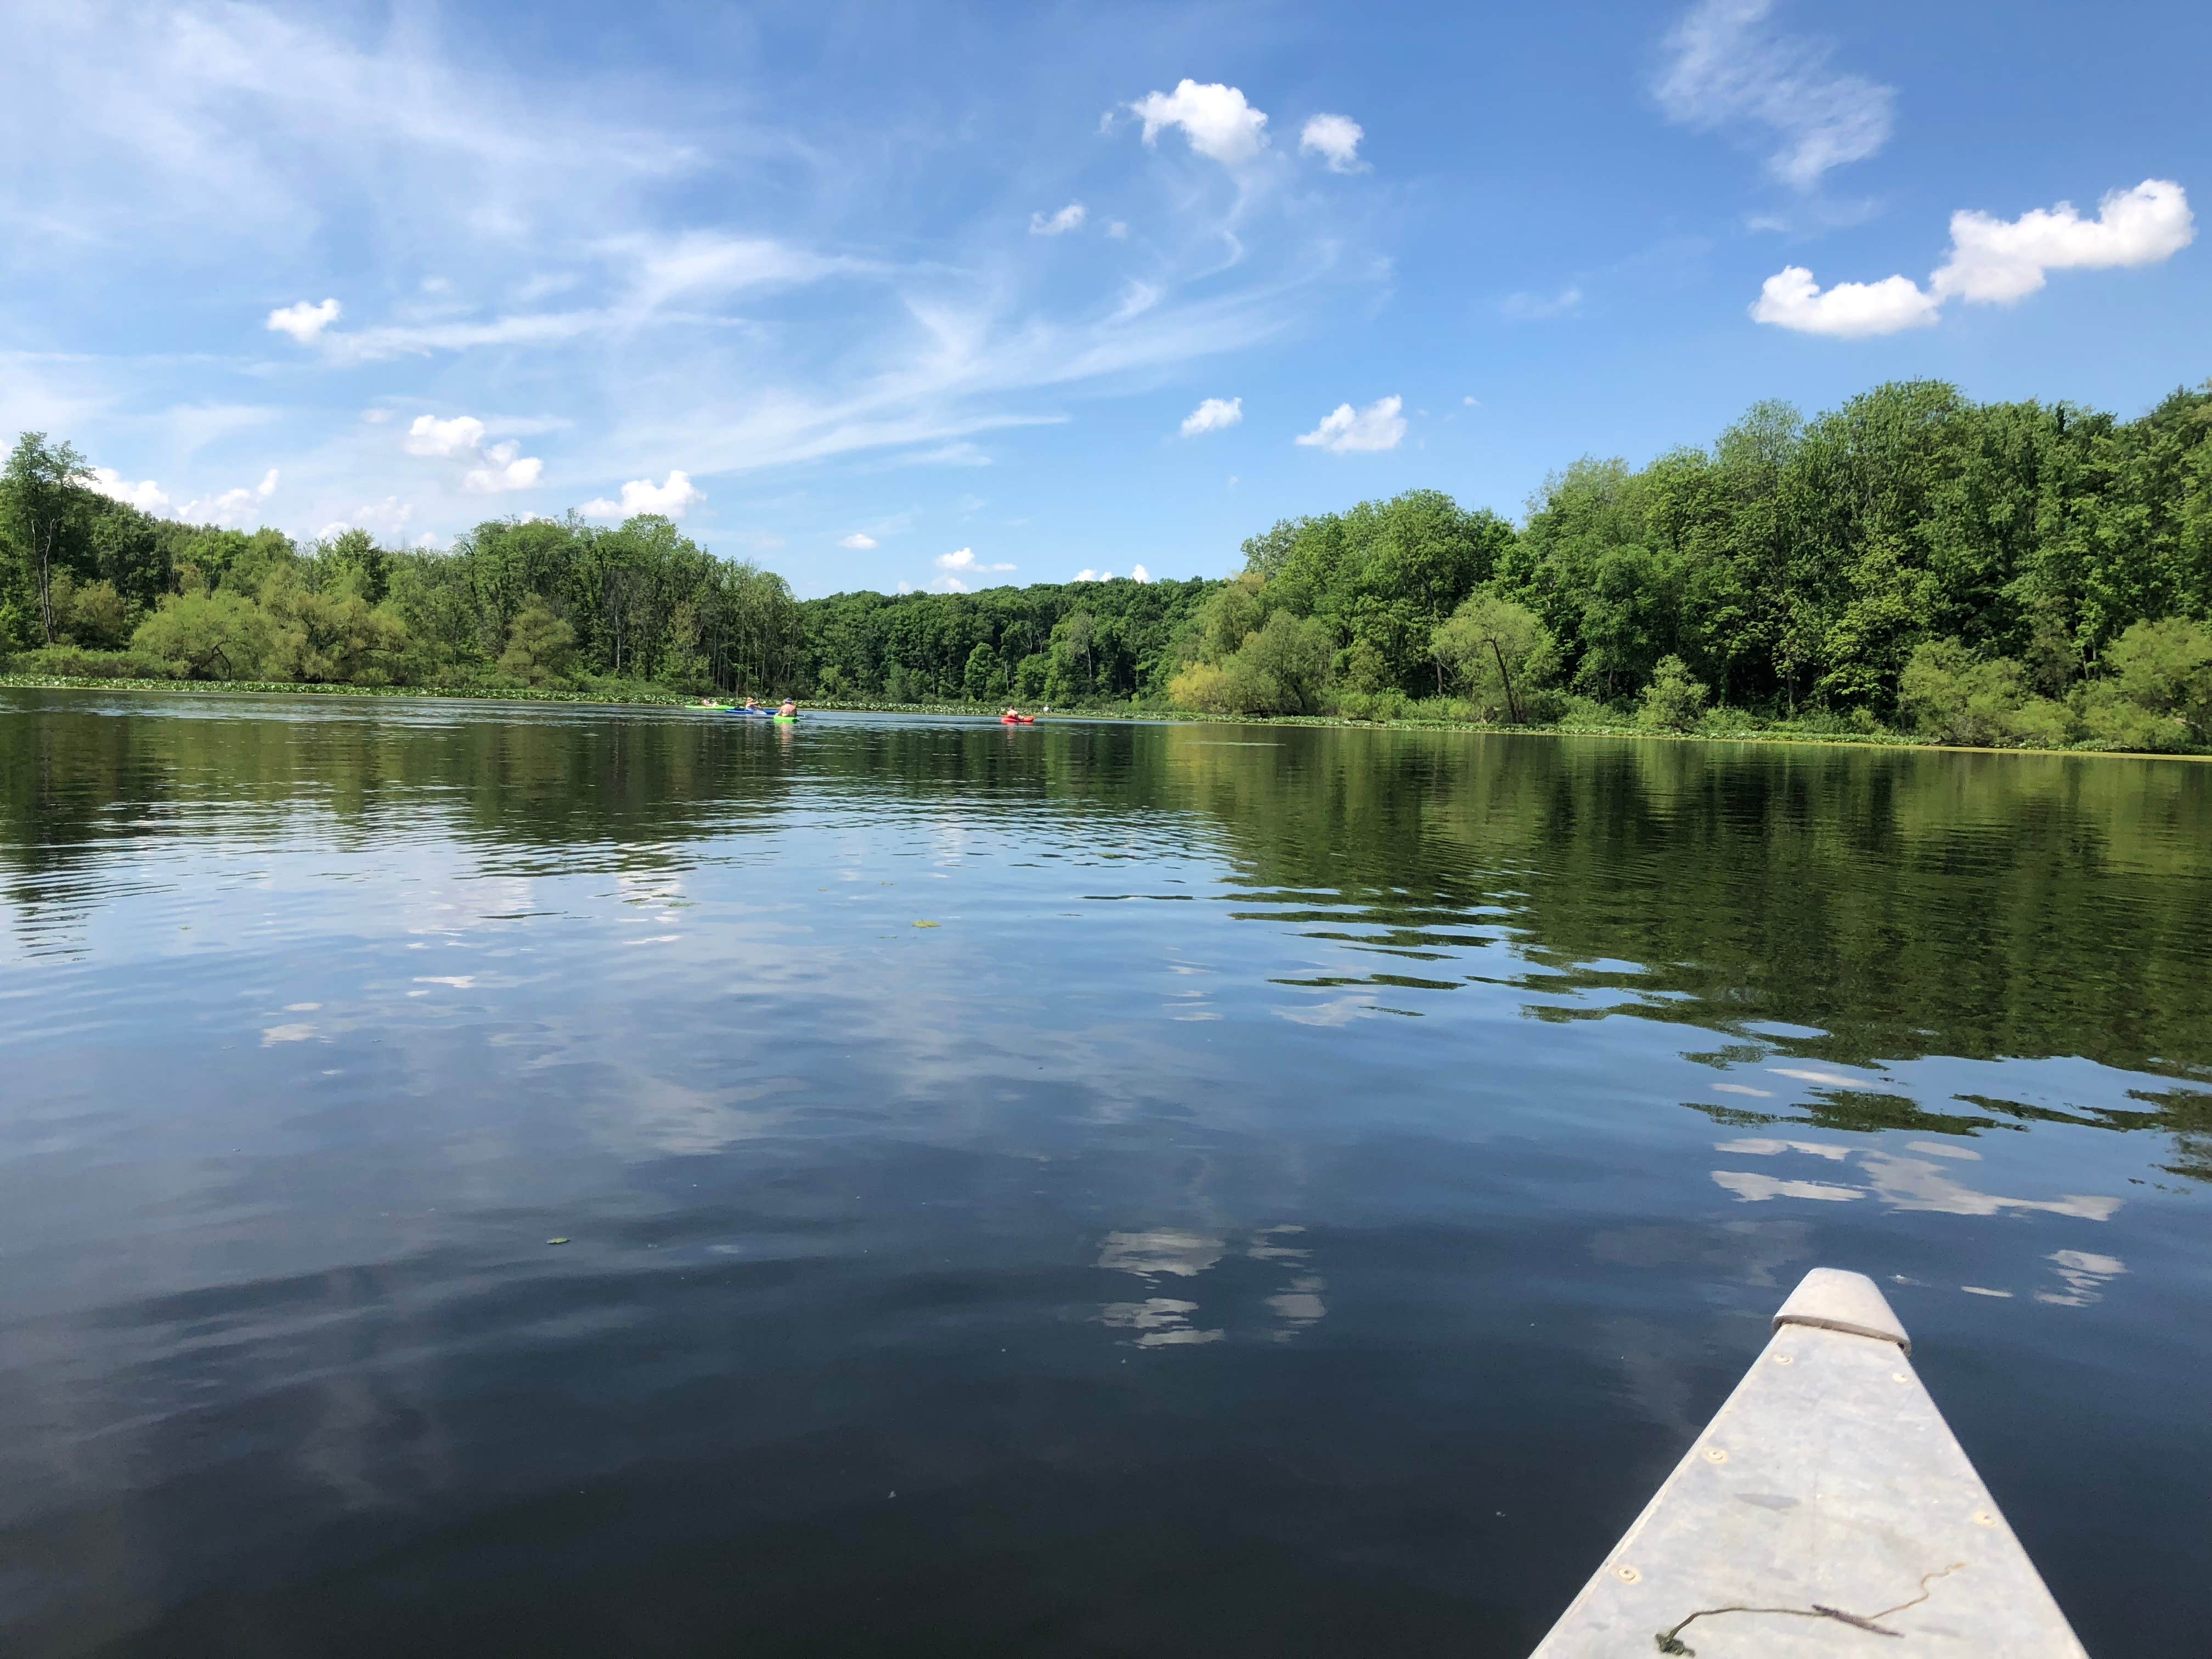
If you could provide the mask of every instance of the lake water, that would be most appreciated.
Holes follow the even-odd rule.
[[[1874,1273],[1914,1334],[1920,1370],[2094,1653],[2199,1656],[2212,1613],[2212,765],[1213,725],[982,724],[817,714],[791,728],[671,710],[6,691],[0,712],[0,1648],[11,1655],[1525,1655],[1756,1354],[1786,1289],[1815,1264]]]

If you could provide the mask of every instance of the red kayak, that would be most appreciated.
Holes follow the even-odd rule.
[[[1030,725],[1036,723],[1036,717],[1008,714],[1001,716],[1000,723],[1009,726],[1018,725]]]

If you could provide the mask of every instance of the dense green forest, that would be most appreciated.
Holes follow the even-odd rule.
[[[1245,543],[1243,570],[1224,581],[1085,583],[950,594],[846,593],[798,603],[780,577],[705,551],[665,520],[489,521],[442,552],[382,549],[360,531],[310,544],[157,520],[85,488],[85,460],[68,446],[25,434],[0,478],[0,643],[15,672],[485,688],[785,691],[841,701],[1116,702],[1242,714],[1319,714],[1717,731],[1771,726],[2000,744],[2212,748],[2212,386],[2176,392],[2135,421],[2059,403],[1975,404],[1939,382],[1886,384],[1808,422],[1783,404],[1760,404],[1707,447],[1669,452],[1643,467],[1586,457],[1547,480],[1518,524],[1429,490],[1278,525]]]

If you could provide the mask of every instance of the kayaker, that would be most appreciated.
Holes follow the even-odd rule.
[[[795,700],[787,697],[777,711],[778,718],[789,719],[795,718],[799,711]]]

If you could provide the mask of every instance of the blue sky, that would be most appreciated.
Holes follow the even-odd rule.
[[[2063,398],[2130,413],[2212,373],[2212,254],[2194,219],[2212,184],[2212,8],[1718,1],[1657,6],[578,4],[155,6],[17,3],[0,78],[0,130],[15,161],[0,181],[0,430],[42,428],[76,441],[111,490],[165,513],[315,534],[343,523],[432,546],[491,515],[665,509],[708,546],[781,570],[800,592],[1229,571],[1242,538],[1278,519],[1425,485],[1513,515],[1547,472],[1587,452],[1632,459],[1707,440],[1758,398],[1819,410],[1886,378],[1940,376],[1978,398]]]

